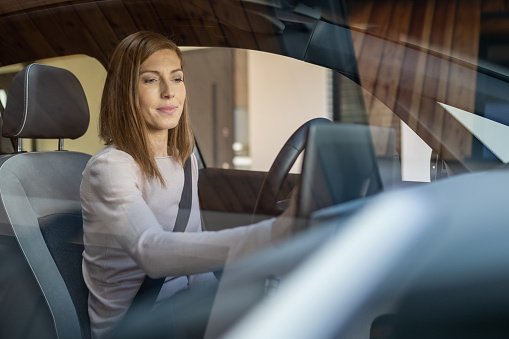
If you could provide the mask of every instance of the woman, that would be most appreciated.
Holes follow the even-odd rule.
[[[249,226],[215,232],[201,232],[197,187],[198,171],[197,162],[192,152],[194,146],[187,108],[182,53],[174,43],[161,35],[150,32],[138,32],[127,37],[118,45],[111,59],[102,98],[100,114],[100,135],[107,146],[92,157],[83,173],[81,192],[84,226],[83,276],[90,291],[88,303],[93,337],[106,337],[126,314],[146,275],[154,278],[167,277],[156,300],[164,300],[181,291],[214,280],[213,275],[209,272],[242,255],[280,240],[289,232],[289,225],[280,218]],[[173,231],[184,180],[183,163],[190,157],[192,166],[192,208],[186,230],[181,234]]]

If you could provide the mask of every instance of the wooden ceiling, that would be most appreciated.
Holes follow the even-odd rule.
[[[448,150],[441,150],[459,159],[469,155],[471,134],[437,105],[437,101],[451,104],[469,111],[474,111],[480,26],[488,27],[484,21],[482,26],[480,19],[488,14],[509,11],[508,0],[439,1],[435,0],[302,0],[307,3],[315,1],[321,5],[318,18],[301,16],[295,11],[283,11],[273,6],[260,4],[270,0],[81,0],[1,0],[0,5],[0,66],[65,55],[86,54],[95,58],[105,65],[113,49],[121,39],[133,32],[146,29],[158,32],[171,37],[181,46],[211,46],[244,48],[289,55],[291,48],[302,48],[296,54],[298,58],[309,50],[307,45],[314,33],[312,28],[305,32],[306,24],[312,25],[319,18],[328,23],[345,24],[341,4],[347,4],[349,25],[352,29],[352,42],[361,81],[365,90],[377,97],[379,102],[366,97],[366,106],[371,117],[397,129],[401,118],[437,151],[446,142]],[[336,56],[343,56],[337,47]],[[303,38],[292,47],[297,38]],[[400,117],[395,119],[392,112]]]
[[[105,64],[114,47],[122,38],[135,31],[146,29],[162,33],[171,37],[180,45],[189,46],[232,46],[280,53],[284,48],[278,38],[282,25],[275,17],[274,8],[253,3],[227,0],[104,0],[100,1],[84,0],[67,1],[59,0],[8,0],[0,2],[0,65],[7,65],[20,62],[28,62],[39,59],[64,55],[87,54]]]
[[[509,0],[474,0],[452,1],[424,0],[351,0],[349,8],[349,19],[359,72],[360,81],[363,86],[367,111],[371,124],[386,126],[399,130],[402,120],[445,160],[456,159],[466,163],[473,157],[473,135],[438,103],[444,103],[466,111],[480,114],[477,94],[481,92],[477,80],[480,74],[486,80],[491,74],[478,69],[480,45],[484,35],[489,34],[506,43],[509,30]],[[466,167],[472,168],[485,165],[471,161]],[[484,69],[488,69],[489,64],[484,63]]]

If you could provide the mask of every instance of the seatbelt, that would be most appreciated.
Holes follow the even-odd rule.
[[[192,202],[192,183],[191,162],[189,157],[184,164],[184,185],[179,205],[179,208],[173,232],[184,232],[187,226],[190,215]],[[132,309],[147,309],[155,304],[158,295],[165,280],[165,277],[157,279],[153,279],[146,275],[145,278],[136,295],[129,309],[128,314],[130,313]]]

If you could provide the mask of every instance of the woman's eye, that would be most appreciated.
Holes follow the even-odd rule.
[[[153,83],[157,81],[156,80],[155,78],[146,78],[148,79],[144,79],[143,82],[147,84]]]
[[[183,82],[183,78],[181,77],[177,77],[172,80],[177,83]]]

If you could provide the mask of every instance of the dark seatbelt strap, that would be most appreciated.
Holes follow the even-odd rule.
[[[179,205],[179,208],[173,232],[184,232],[187,226],[190,215],[192,202],[192,183],[191,162],[189,157],[184,164],[184,185]],[[147,310],[155,304],[158,295],[165,280],[165,278],[153,279],[148,276],[146,276],[131,305],[128,314],[133,309],[143,309]]]
[[[184,170],[184,185],[179,205],[179,208],[173,232],[184,232],[187,226],[191,211],[192,199],[192,180],[191,165],[190,158],[188,158],[185,163]]]

